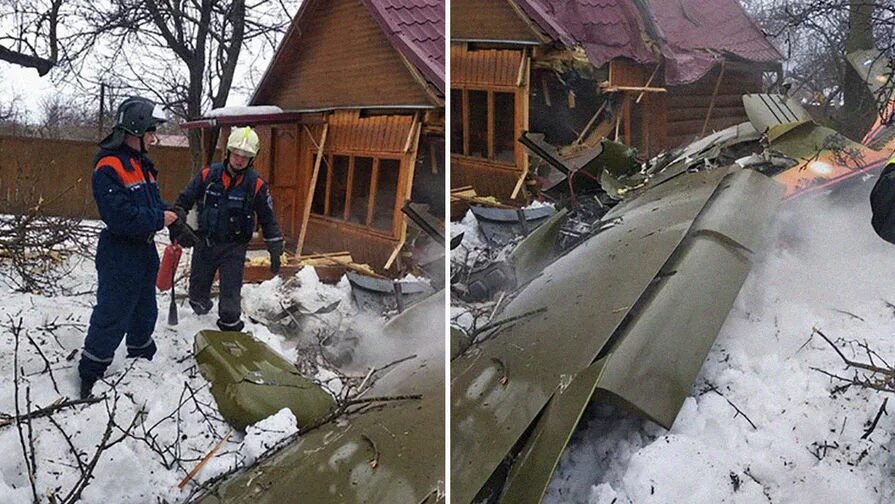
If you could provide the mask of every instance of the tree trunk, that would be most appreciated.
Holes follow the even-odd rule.
[[[841,119],[842,133],[851,138],[860,140],[873,123],[879,111],[876,98],[870,92],[867,85],[856,71],[848,64],[844,64],[845,74],[843,80],[843,86],[844,106],[841,112]],[[872,18],[874,10],[874,5],[866,0],[849,0],[849,20],[848,33],[846,41],[846,54],[859,50],[874,49],[875,45],[872,27]]]

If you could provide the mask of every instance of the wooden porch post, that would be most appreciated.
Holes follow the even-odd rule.
[[[311,209],[319,171],[324,154],[329,124],[328,120],[324,125],[320,143],[317,147],[317,155],[315,161],[302,215],[302,219],[297,246],[295,255],[300,257],[303,249]]]

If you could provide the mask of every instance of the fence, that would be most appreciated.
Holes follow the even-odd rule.
[[[98,148],[94,141],[48,139],[6,136],[0,135],[0,213],[21,213],[41,200],[45,214],[70,217],[98,218],[98,212],[92,196],[91,179],[93,168],[93,160]],[[159,171],[160,190],[165,201],[173,202],[179,192],[188,182],[192,172],[189,148],[156,146],[151,149],[150,156]]]

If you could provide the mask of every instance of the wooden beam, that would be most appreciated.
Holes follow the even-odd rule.
[[[325,148],[329,124],[328,122],[324,124],[320,144],[314,143],[317,148],[317,153],[306,199],[302,216],[302,221],[295,255],[300,256],[302,252],[305,239],[318,176]]]
[[[632,86],[610,86],[601,88],[601,91],[605,93],[628,92],[653,93],[667,93],[667,89],[662,87]]]
[[[518,71],[516,83],[516,87],[523,87],[526,81],[525,77],[527,72],[525,71],[529,62],[529,58],[527,54],[527,50],[523,50],[522,57]]]
[[[574,144],[580,144],[583,140],[593,124],[605,108],[607,106],[608,100],[604,100],[601,105],[583,129],[576,140]]]
[[[414,116],[414,121],[411,128],[410,149],[409,153],[405,155],[404,161],[406,164],[406,174],[404,182],[404,192],[400,207],[396,206],[394,212],[400,214],[402,218],[399,231],[400,237],[399,241],[395,249],[384,266],[384,270],[389,270],[406,242],[407,230],[407,217],[400,210],[406,201],[410,201],[412,196],[412,188],[421,130],[419,126],[418,114]]]
[[[715,101],[718,95],[723,78],[725,74],[725,70],[726,68],[724,59],[722,60],[719,75],[715,85],[714,91],[712,97],[706,117],[701,131],[700,138],[704,137],[710,121],[715,104]]]
[[[650,87],[659,70],[661,63],[658,63],[652,74],[645,85],[646,89]],[[645,95],[645,91],[641,91],[641,92],[634,103],[639,104]]]

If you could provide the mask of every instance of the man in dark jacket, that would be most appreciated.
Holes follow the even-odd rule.
[[[132,97],[124,101],[118,108],[116,124],[111,134],[100,143],[100,149],[95,158],[92,179],[93,194],[101,217],[106,226],[100,233],[95,262],[98,274],[97,297],[78,368],[81,381],[80,397],[89,397],[95,382],[103,376],[126,333],[127,357],[152,359],[157,349],[152,336],[158,315],[155,288],[159,259],[154,239],[155,234],[178,218],[161,200],[156,179],[158,172],[147,156],[147,146],[154,143],[156,126],[166,121],[160,107],[146,98]]]
[[[259,136],[250,127],[234,128],[227,141],[227,161],[206,167],[193,179],[176,200],[175,211],[182,216],[197,203],[199,216],[199,236],[201,240],[192,254],[189,293],[189,303],[198,315],[209,313],[213,305],[210,299],[210,289],[216,272],[220,272],[220,291],[217,326],[223,331],[240,331],[244,328],[240,304],[244,265],[248,245],[256,226],[256,215],[271,259],[271,270],[275,275],[280,269],[280,258],[284,249],[283,239],[274,214],[269,188],[251,166],[260,148]]]

